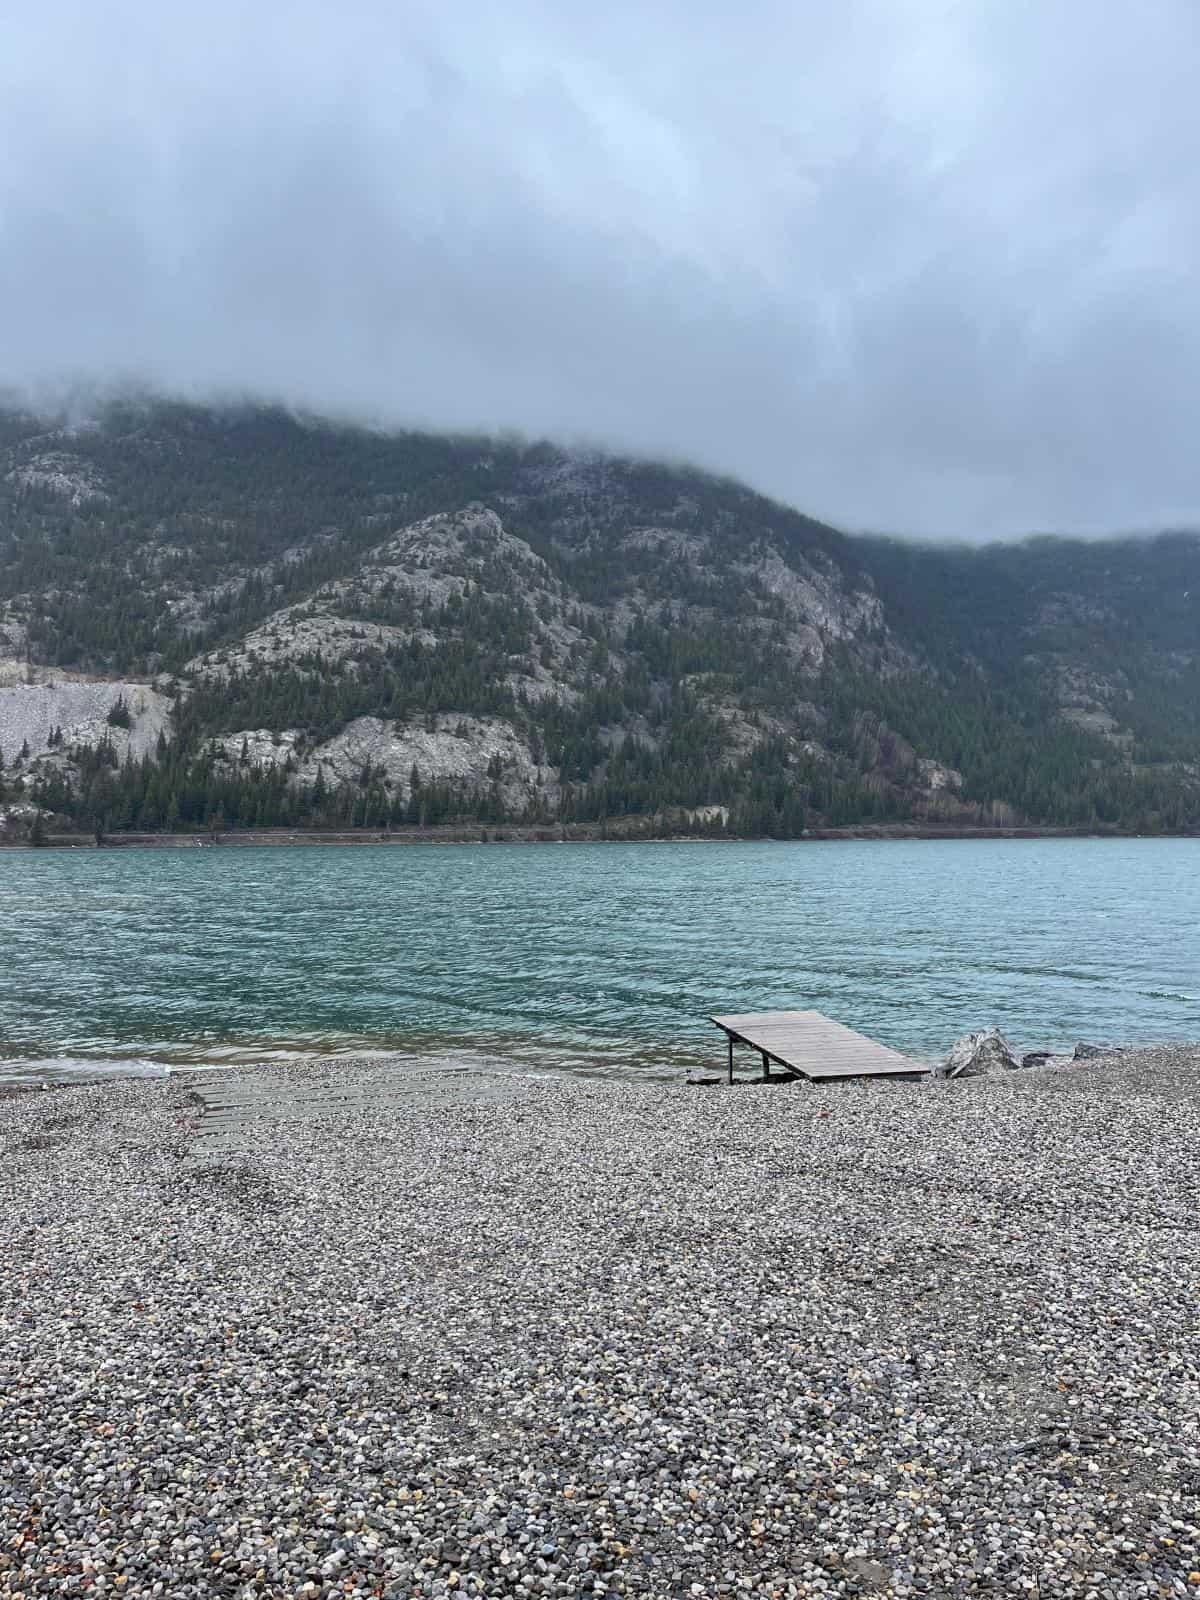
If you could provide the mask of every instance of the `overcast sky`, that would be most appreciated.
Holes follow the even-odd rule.
[[[508,428],[692,458],[847,526],[976,536],[1044,529],[1083,531],[1200,523],[1200,6],[1188,0],[495,0],[210,0],[191,6],[152,0],[7,5],[0,21],[0,380],[133,377],[192,392],[247,390],[317,408],[419,424]]]

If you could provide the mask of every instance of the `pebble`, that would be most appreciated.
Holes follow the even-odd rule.
[[[210,1149],[195,1090],[180,1079],[112,1084],[0,1099],[0,1460],[0,1594],[23,1595],[318,1597],[1018,1595],[1160,1600],[1200,1589],[1200,1049],[1179,1045],[1048,1072],[952,1083],[719,1091],[576,1078],[524,1080],[503,1096],[371,1098],[386,1063],[331,1063],[300,1070],[329,1089],[318,1116],[278,1118],[265,1098],[233,1148]]]

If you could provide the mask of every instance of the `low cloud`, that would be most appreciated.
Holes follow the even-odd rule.
[[[965,536],[1195,524],[1200,506],[1199,111],[1191,80],[1200,34],[1193,0],[1117,0],[1101,14],[1086,0],[858,0],[842,6],[799,0],[577,7],[518,0],[503,6],[362,0],[249,7],[226,0],[182,11],[137,0],[55,5],[7,19],[0,61],[0,378],[28,384],[130,377],[189,393],[248,392],[372,420],[530,432],[682,457],[729,472],[843,525]]]

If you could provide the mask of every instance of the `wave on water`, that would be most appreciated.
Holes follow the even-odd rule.
[[[704,1065],[711,1051],[646,1040],[585,1040],[542,1035],[493,1032],[416,1032],[403,1036],[309,1035],[261,1040],[243,1039],[195,1044],[142,1042],[124,1054],[97,1043],[94,1054],[38,1053],[35,1044],[26,1056],[14,1055],[12,1042],[0,1047],[0,1087],[80,1084],[128,1078],[166,1078],[178,1073],[221,1073],[256,1067],[298,1067],[335,1060],[410,1062],[424,1068],[469,1066],[474,1070],[557,1072],[593,1077],[674,1080],[682,1070]]]
[[[192,1046],[145,1043],[122,1054],[99,1046],[93,1053],[65,1054],[37,1054],[35,1045],[28,1054],[13,1055],[11,1042],[0,1046],[0,1086],[63,1085],[134,1078],[165,1078],[180,1072],[223,1072],[249,1066],[298,1064],[341,1056],[367,1057],[385,1053],[372,1041],[335,1039],[244,1041]]]
[[[1183,991],[1161,990],[1141,990],[1137,992],[1145,998],[1176,1001],[1182,1003],[1200,1003],[1200,994],[1191,994]]]
[[[160,1078],[169,1076],[171,1068],[167,1063],[142,1057],[104,1058],[56,1057],[10,1059],[0,1058],[0,1086],[25,1086],[41,1084],[79,1084],[116,1078]]]

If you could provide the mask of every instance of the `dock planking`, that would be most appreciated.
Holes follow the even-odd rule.
[[[816,1082],[862,1077],[911,1076],[927,1074],[929,1068],[815,1011],[780,1011],[748,1014],[713,1016],[710,1020],[727,1034],[729,1049],[729,1082],[733,1082],[734,1043],[742,1044],[760,1053],[764,1078],[772,1061],[790,1074]]]

